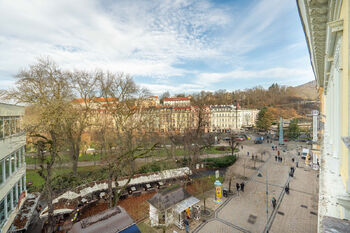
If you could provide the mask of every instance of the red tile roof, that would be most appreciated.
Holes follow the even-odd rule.
[[[190,100],[188,97],[176,97],[172,98],[165,98],[164,101],[177,101]]]
[[[117,101],[117,98],[111,97],[106,97],[108,98],[102,97],[98,98],[94,98],[93,101],[94,102],[98,103],[99,102],[110,102]],[[82,98],[77,98],[79,99],[75,99],[74,98],[73,103],[83,103],[86,101]],[[88,101],[89,101],[89,99],[85,99]]]

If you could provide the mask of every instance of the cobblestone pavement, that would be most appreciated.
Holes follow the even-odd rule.
[[[310,233],[317,232],[317,214],[318,192],[318,182],[317,171],[305,167],[302,160],[299,160],[299,168],[297,168],[293,178],[290,178],[288,174],[291,166],[296,166],[292,162],[292,157],[298,160],[297,153],[295,149],[299,147],[297,143],[291,142],[286,151],[281,150],[281,155],[283,158],[283,162],[277,162],[274,157],[277,152],[271,150],[271,144],[264,144],[258,145],[250,144],[246,144],[238,160],[226,173],[224,186],[228,187],[229,177],[232,177],[232,188],[238,182],[246,181],[244,193],[236,193],[225,201],[215,212],[215,217],[199,225],[193,232],[213,233],[236,232],[263,232],[268,228],[270,232],[281,233],[286,232]],[[254,163],[246,153],[248,151],[258,156],[259,162]],[[266,173],[267,171],[268,191],[268,216],[266,213]],[[271,201],[272,196],[277,199],[277,207],[274,211]],[[284,187],[289,181],[290,193],[285,195]],[[267,151],[271,156],[266,155],[262,157],[260,155],[263,151]],[[258,172],[263,176],[257,176]]]

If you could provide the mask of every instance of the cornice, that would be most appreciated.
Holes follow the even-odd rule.
[[[313,59],[314,69],[316,72],[316,78],[319,86],[323,86],[324,81],[325,77],[324,76],[325,58],[327,31],[327,27],[329,7],[328,0],[305,0],[305,6],[308,19],[309,26],[310,42],[312,56],[311,57],[312,61]]]
[[[334,33],[343,31],[343,19],[340,19],[335,21],[329,22],[327,23],[330,28],[331,28],[331,32],[333,32]]]

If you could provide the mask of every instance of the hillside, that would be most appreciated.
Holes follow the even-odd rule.
[[[305,99],[312,100],[316,100],[318,96],[316,88],[316,81],[310,81],[310,82],[297,86],[290,88],[292,89],[295,96],[307,100]]]

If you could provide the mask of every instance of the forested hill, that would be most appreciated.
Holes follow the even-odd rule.
[[[242,108],[255,108],[260,109],[265,106],[269,107],[275,119],[281,115],[285,118],[302,117],[306,114],[308,114],[314,109],[318,109],[317,93],[315,80],[301,85],[293,87],[289,86],[283,86],[276,84],[272,84],[270,87],[266,88],[259,86],[249,89],[233,91],[219,90],[215,92],[207,92],[203,91],[199,93],[193,94],[192,99],[193,105],[200,101],[204,102],[209,105],[216,104],[220,105],[233,104],[237,101]],[[183,94],[179,94],[176,96],[186,96]],[[161,98],[168,94],[165,92]]]
[[[316,87],[316,81],[311,81],[309,82],[298,86],[292,87],[290,88],[294,89],[295,96],[297,96],[303,99],[312,100],[316,100],[318,96],[317,94]]]

